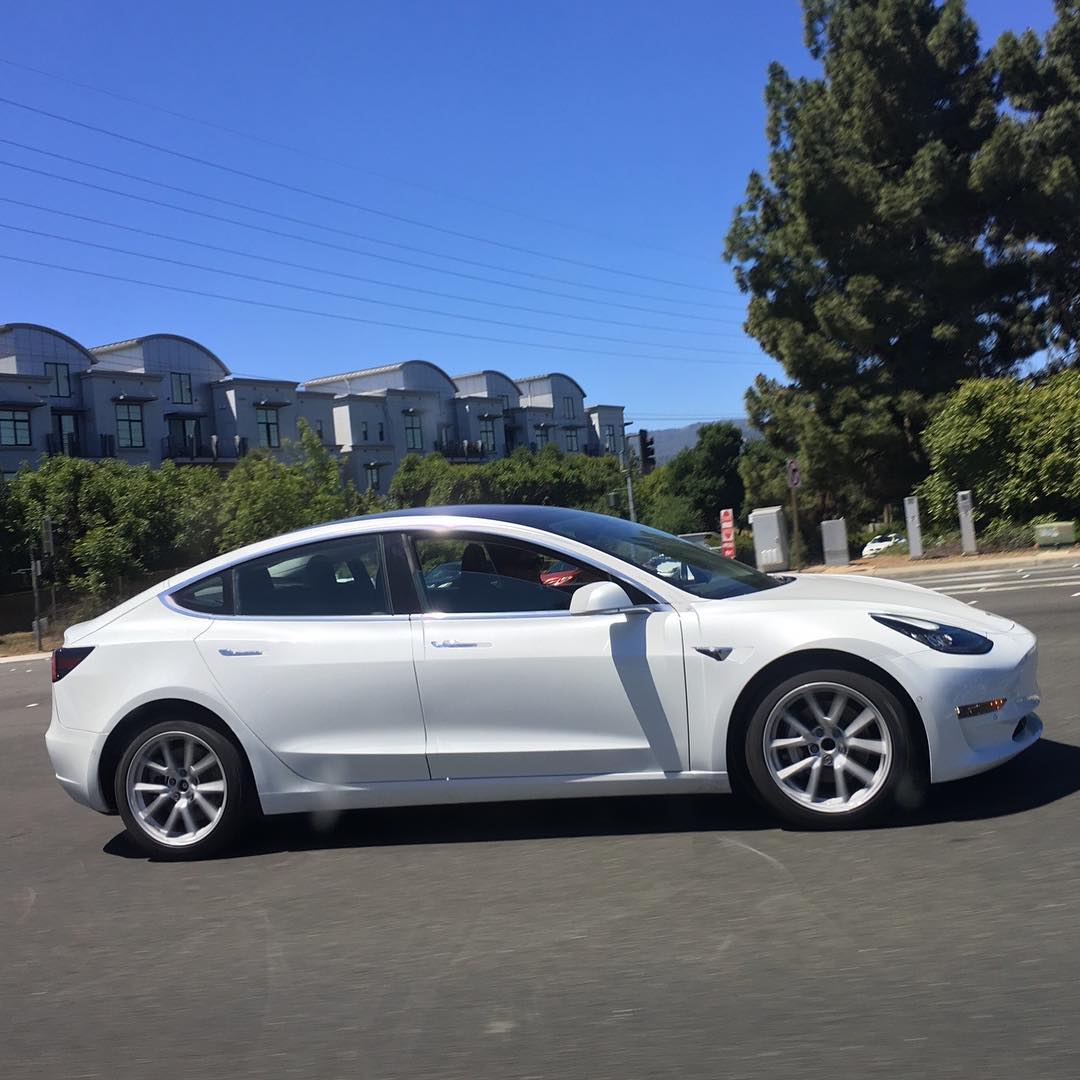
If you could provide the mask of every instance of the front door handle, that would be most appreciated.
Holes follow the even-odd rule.
[[[476,648],[484,648],[491,647],[492,642],[448,640],[441,641],[431,641],[432,648],[451,648],[455,649]]]

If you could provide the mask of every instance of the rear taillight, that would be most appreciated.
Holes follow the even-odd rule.
[[[93,651],[93,647],[62,647],[53,651],[51,677],[53,683],[57,682],[73,670]]]

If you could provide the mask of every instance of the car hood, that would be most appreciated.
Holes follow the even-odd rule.
[[[810,605],[821,607],[845,607],[856,605],[868,611],[912,616],[949,623],[985,633],[1006,633],[1015,625],[1011,621],[937,592],[896,580],[863,577],[853,574],[793,574],[780,576],[786,582],[777,588],[735,597],[717,603],[762,604],[772,609],[801,608]]]

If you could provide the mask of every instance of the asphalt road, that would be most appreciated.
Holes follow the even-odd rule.
[[[664,798],[352,813],[331,821],[274,819],[235,857],[196,865],[157,864],[136,856],[119,834],[118,822],[73,805],[51,777],[42,739],[47,720],[47,664],[0,665],[0,1074],[7,1079],[74,1077],[453,1077],[458,1078],[799,1077],[1071,1078],[1080,1073],[1080,595],[1068,573],[1018,581],[978,575],[937,584],[1026,624],[1040,635],[1046,737],[1025,755],[992,774],[936,789],[919,817],[867,832],[808,834],[781,830],[732,798]]]

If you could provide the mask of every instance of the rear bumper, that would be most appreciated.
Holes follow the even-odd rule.
[[[74,801],[102,813],[110,813],[109,808],[102,793],[98,777],[100,754],[106,738],[106,734],[67,728],[60,723],[54,706],[50,725],[45,734],[46,746],[57,780]]]

